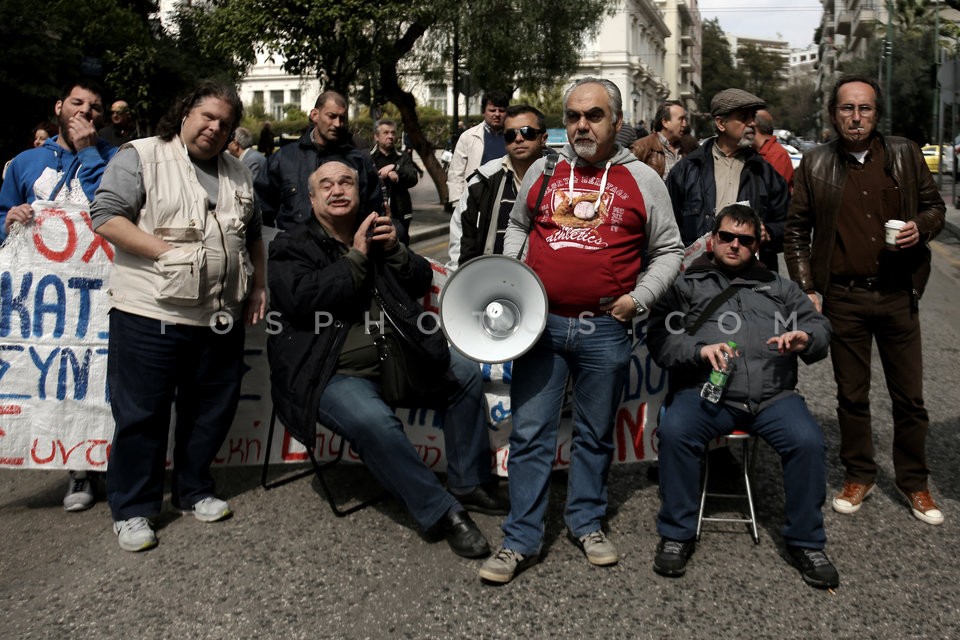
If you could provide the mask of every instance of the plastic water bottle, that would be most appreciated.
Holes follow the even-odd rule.
[[[724,363],[721,370],[714,369],[711,373],[708,381],[704,383],[700,394],[702,398],[712,403],[718,403],[728,382],[729,376],[735,364],[735,359],[724,350],[721,355]],[[730,340],[727,344],[736,353],[737,344]]]

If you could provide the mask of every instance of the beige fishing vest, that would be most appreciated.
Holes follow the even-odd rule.
[[[207,211],[207,196],[183,145],[177,137],[168,143],[154,137],[130,142],[139,155],[146,198],[136,225],[144,231],[162,238],[175,247],[153,260],[117,250],[108,293],[112,308],[176,324],[210,326],[225,321],[224,312],[233,321],[242,321],[242,305],[252,283],[253,267],[246,246],[245,230],[254,212],[252,186],[249,175],[239,160],[223,154],[219,156],[219,182],[218,203],[215,210]]]

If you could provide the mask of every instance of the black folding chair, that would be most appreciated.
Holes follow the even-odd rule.
[[[307,453],[313,468],[289,474],[271,482],[267,480],[270,463],[270,454],[277,417],[276,408],[272,409],[263,466],[262,465],[261,486],[266,490],[270,490],[308,476],[314,473],[330,507],[336,517],[343,517],[363,509],[383,499],[387,495],[383,491],[368,499],[343,510],[339,507],[324,476],[324,472],[332,466],[341,461],[347,444],[346,440],[342,438],[335,457],[331,460],[321,463],[317,459],[315,452],[315,447],[306,447]]]

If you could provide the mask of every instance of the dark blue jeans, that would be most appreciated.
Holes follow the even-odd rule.
[[[108,372],[112,411],[116,426],[109,459],[106,487],[108,500],[114,520],[123,520],[138,516],[149,517],[159,512],[162,506],[164,475],[172,402],[176,402],[171,495],[175,506],[189,507],[199,500],[214,495],[214,482],[210,473],[210,467],[223,442],[232,423],[239,399],[244,338],[244,326],[236,321],[227,333],[218,334],[212,328],[171,324],[113,309],[110,313]]]
[[[581,319],[549,314],[544,332],[534,347],[514,362],[511,387],[512,425],[508,463],[511,510],[502,527],[505,535],[503,546],[525,555],[538,554],[542,547],[551,471],[556,455],[558,429],[568,376],[573,380],[573,429],[564,519],[569,531],[578,537],[599,529],[607,508],[607,478],[614,449],[612,433],[616,409],[621,398],[632,350],[627,327],[607,315]]]
[[[403,503],[422,529],[426,530],[434,524],[451,508],[458,506],[456,498],[445,490],[434,472],[428,468],[404,432],[402,423],[391,408],[381,399],[379,381],[337,374],[330,380],[321,397],[318,414],[319,422],[345,438],[380,484]],[[448,485],[454,492],[465,493],[492,480],[492,460],[482,389],[480,365],[451,350],[451,369],[460,384],[459,390],[450,398],[443,417],[443,425]]]
[[[709,441],[738,429],[763,438],[780,456],[784,474],[785,508],[786,521],[781,534],[786,544],[821,550],[826,542],[821,509],[825,499],[826,487],[825,445],[821,428],[809,412],[802,397],[794,394],[772,403],[756,415],[722,404],[712,404],[700,398],[698,389],[687,389],[676,393],[664,414],[659,430],[659,468],[661,504],[657,525],[659,534],[670,539],[686,541],[695,538],[700,498],[700,463]]]

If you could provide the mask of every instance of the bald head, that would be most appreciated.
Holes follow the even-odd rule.
[[[111,104],[111,121],[116,125],[124,125],[132,122],[132,117],[129,105],[125,100],[118,100]]]
[[[314,215],[327,230],[350,228],[355,224],[359,205],[359,178],[356,169],[337,161],[331,161],[321,165],[308,179],[308,188]]]
[[[773,135],[774,129],[772,117],[770,113],[764,109],[756,111],[755,119],[757,128],[759,132],[768,136]]]

